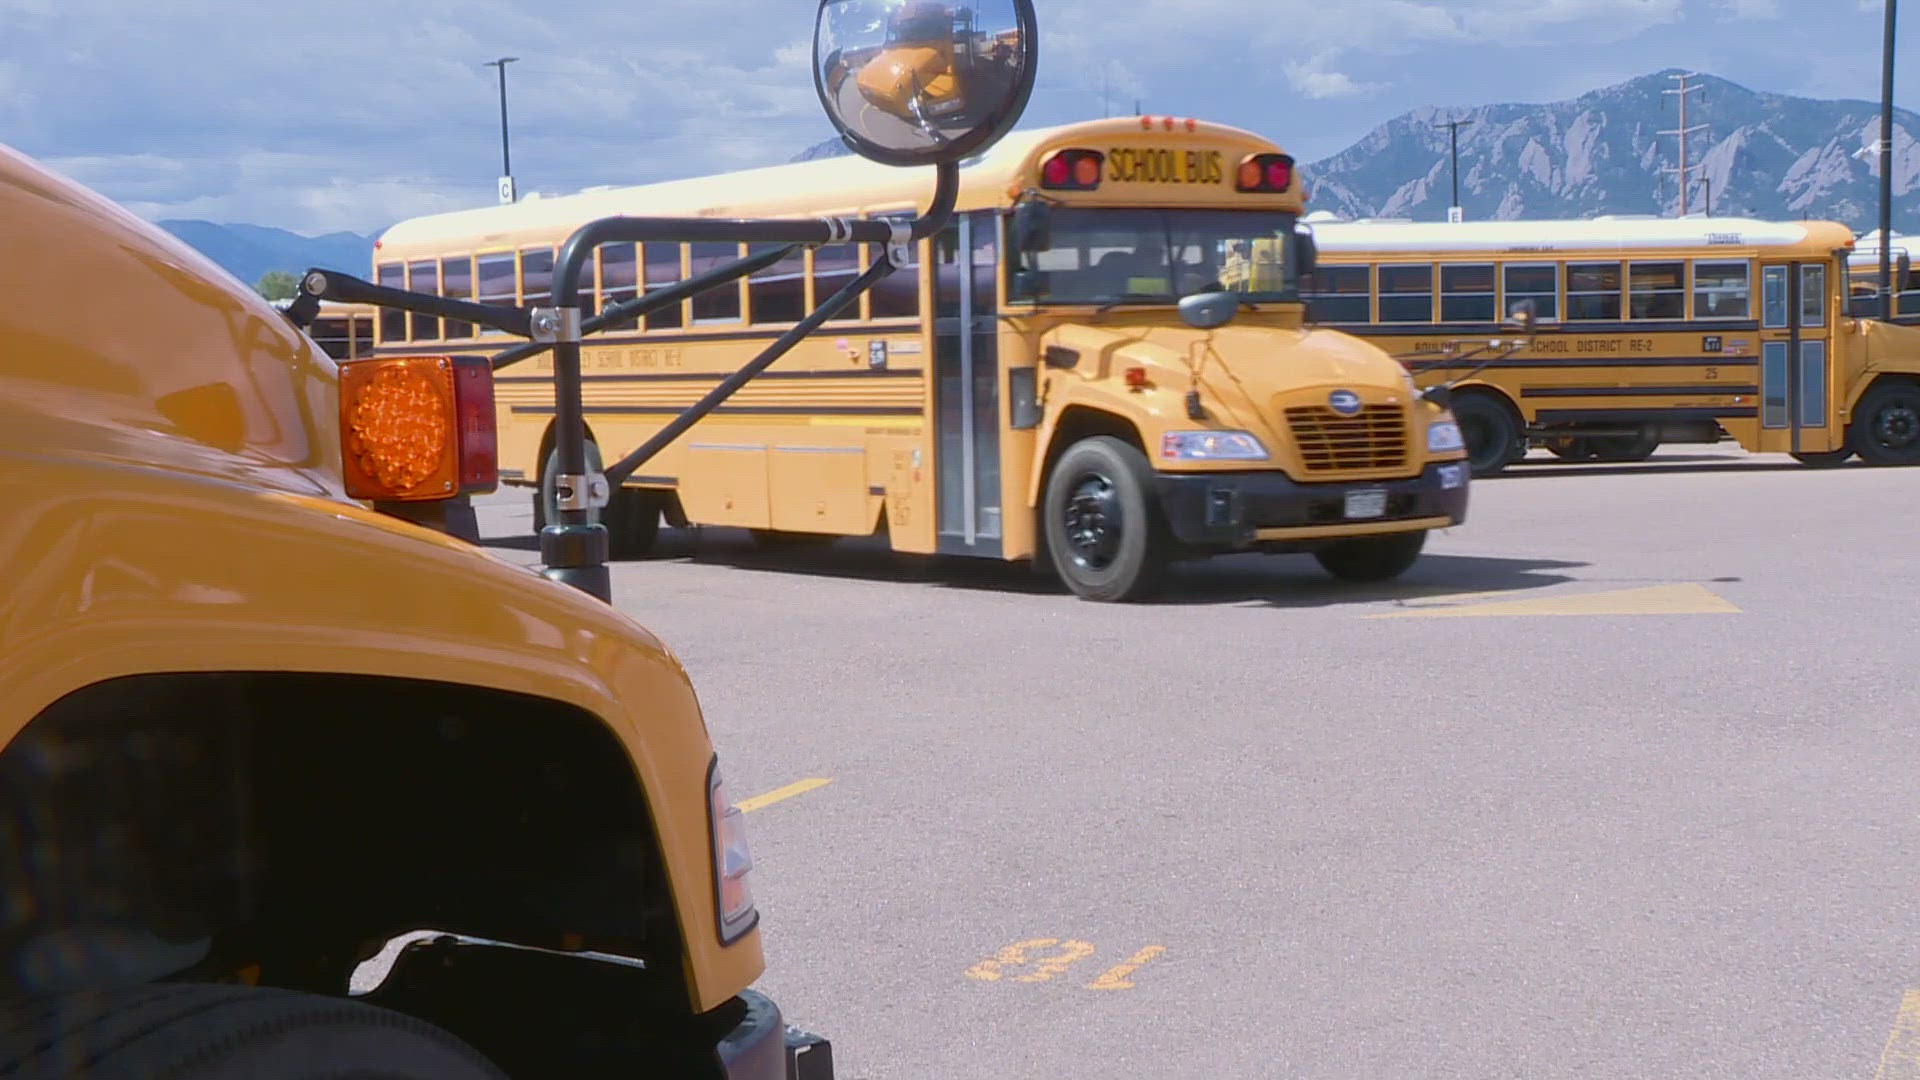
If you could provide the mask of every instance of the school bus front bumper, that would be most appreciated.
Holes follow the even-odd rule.
[[[1309,543],[1338,537],[1455,526],[1466,520],[1470,477],[1465,461],[1430,464],[1416,477],[1383,481],[1298,483],[1282,471],[1157,474],[1157,494],[1164,517],[1177,539],[1187,546],[1203,549],[1231,549],[1294,542]]]

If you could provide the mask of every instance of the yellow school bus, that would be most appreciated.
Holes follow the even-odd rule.
[[[1744,219],[1602,217],[1589,220],[1456,223],[1321,220],[1312,223],[1322,256],[1309,292],[1314,321],[1364,336],[1401,357],[1421,385],[1455,384],[1451,397],[1477,476],[1497,472],[1519,458],[1531,439],[1569,460],[1644,460],[1662,443],[1710,443],[1729,438],[1752,453],[1788,453],[1809,466],[1838,465],[1854,454],[1875,465],[1920,463],[1920,331],[1849,314],[1847,281],[1855,237],[1841,224],[1817,221],[1773,222]],[[1540,327],[1529,348],[1485,366],[1450,354],[1449,341],[1481,331],[1522,302],[1533,306]]]
[[[492,402],[486,370],[438,352],[338,362],[265,300],[170,235],[0,146],[0,219],[7,223],[0,289],[0,653],[0,1071],[7,1076],[376,1076],[425,1080],[620,1075],[794,1077],[780,1009],[750,988],[764,965],[744,838],[688,676],[665,645],[603,602],[389,512],[402,501],[492,488]],[[415,941],[386,966],[362,966],[408,937]]]
[[[374,325],[380,310],[373,305],[326,301],[320,304],[319,313],[307,327],[307,334],[328,356],[336,360],[353,360],[371,356],[374,348]],[[287,305],[282,302],[274,305],[284,311]]]
[[[601,514],[617,555],[643,554],[660,523],[743,526],[772,544],[884,533],[895,550],[1049,562],[1079,595],[1104,600],[1144,595],[1171,559],[1233,550],[1312,551],[1332,574],[1365,581],[1395,576],[1415,561],[1428,531],[1462,522],[1469,494],[1458,429],[1443,407],[1417,397],[1407,373],[1384,351],[1345,333],[1306,326],[1295,282],[1313,253],[1295,228],[1305,195],[1291,158],[1256,134],[1193,120],[1130,117],[1013,133],[959,169],[958,211],[944,232],[898,253],[905,265],[630,477]],[[686,217],[911,218],[923,193],[909,173],[840,158],[432,216],[396,224],[372,253],[376,281],[398,287],[536,303],[550,290],[556,245],[583,221],[614,213],[663,213]],[[771,264],[737,285],[702,294],[584,343],[584,411],[596,470],[629,452],[868,265],[850,249],[822,247]],[[537,487],[536,518],[551,517],[554,432],[552,369],[539,360],[498,375],[502,480]],[[697,242],[603,246],[587,280],[600,307],[701,273],[753,249]],[[381,321],[378,351],[486,350],[490,343],[469,324],[417,317]],[[1271,254],[1261,276],[1228,270],[1257,243]]]

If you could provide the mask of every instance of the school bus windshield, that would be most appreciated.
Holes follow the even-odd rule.
[[[1026,268],[1038,273],[1027,275],[1019,298],[1051,303],[1172,303],[1185,296],[1212,291],[1237,291],[1254,301],[1289,302],[1297,299],[1293,259],[1294,214],[1280,212],[1173,209],[1055,209],[1050,214],[1049,247],[1026,255]]]

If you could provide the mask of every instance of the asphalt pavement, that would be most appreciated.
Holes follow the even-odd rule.
[[[1562,466],[1542,457],[1473,486],[1469,521],[1432,539],[1420,564],[1392,585],[1335,583],[1307,556],[1241,556],[1185,567],[1160,602],[1126,606],[1086,603],[1020,565],[894,556],[863,540],[798,554],[764,554],[739,530],[665,531],[656,557],[615,566],[616,604],[666,640],[690,670],[751,840],[769,967],[761,983],[794,1023],[829,1036],[842,1079],[1073,1077],[1920,1077],[1920,717],[1913,705],[1920,638],[1920,472],[1849,467],[1825,472],[1718,448],[1676,447],[1637,467]],[[527,494],[517,488],[482,500],[482,530],[505,557],[533,562]]]

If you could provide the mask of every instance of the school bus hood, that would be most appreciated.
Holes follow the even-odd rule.
[[[909,46],[886,50],[862,68],[857,83],[865,97],[896,111],[906,110],[909,99],[917,93],[937,103],[952,97],[958,88],[951,72],[950,56],[946,51],[929,46]]]
[[[0,269],[0,398],[43,418],[43,425],[0,425],[0,451],[81,456],[170,468],[287,491],[343,497],[337,434],[337,370],[332,360],[257,294],[185,244],[83,187],[47,171],[6,146],[0,146],[0,221],[7,222],[7,256]]]

